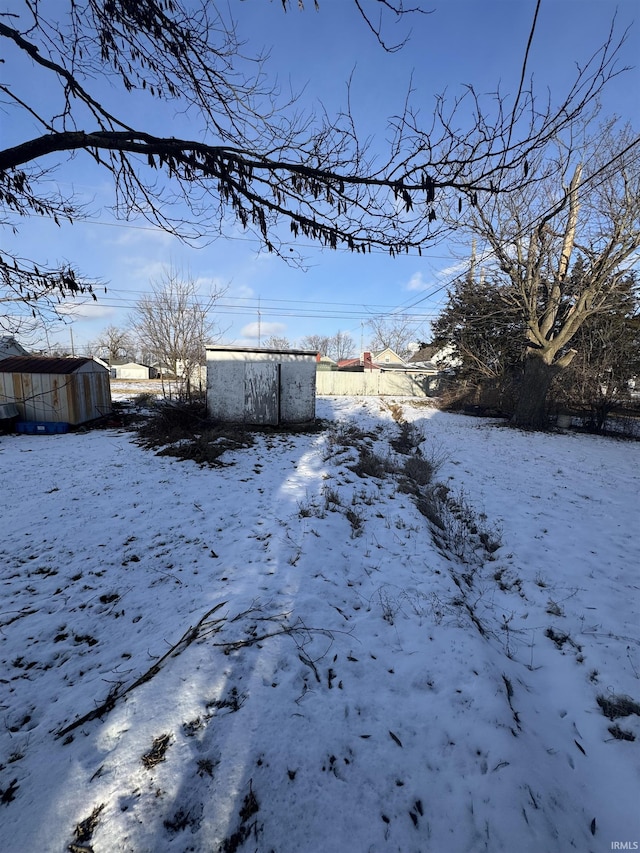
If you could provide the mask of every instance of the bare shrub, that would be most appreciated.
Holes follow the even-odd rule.
[[[342,501],[339,492],[333,487],[325,485],[322,491],[325,506],[325,510],[334,511],[342,504]]]
[[[345,515],[351,526],[352,530],[352,538],[356,538],[362,534],[364,525],[364,518],[362,515],[352,508],[346,508]]]
[[[380,479],[384,478],[386,474],[397,473],[400,469],[398,465],[389,456],[383,457],[379,455],[367,448],[361,448],[359,452],[359,459],[355,464],[349,467],[351,471],[362,477],[368,476]]]
[[[132,401],[137,408],[151,408],[155,407],[158,401],[157,395],[152,392],[142,392],[134,397]]]
[[[450,489],[444,483],[436,483],[433,487],[420,493],[416,501],[417,507],[421,514],[436,527],[442,530],[444,529],[443,515]]]
[[[412,455],[407,458],[402,469],[402,473],[413,482],[420,486],[429,485],[432,481],[436,472],[433,461],[420,455]]]

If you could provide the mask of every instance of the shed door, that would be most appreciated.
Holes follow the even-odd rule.
[[[248,362],[245,366],[245,379],[244,383],[245,397],[245,417],[248,422],[258,424],[279,425],[279,417],[280,364],[272,362]]]

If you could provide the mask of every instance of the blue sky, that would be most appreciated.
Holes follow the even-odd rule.
[[[367,318],[404,312],[414,318],[416,340],[430,338],[429,320],[441,307],[465,248],[440,243],[418,255],[390,258],[381,252],[365,256],[322,250],[303,238],[298,245],[306,259],[305,269],[295,269],[263,251],[251,236],[236,229],[233,239],[221,239],[196,250],[143,223],[118,223],[108,210],[113,198],[108,174],[96,171],[82,154],[59,166],[54,176],[65,189],[72,185],[90,202],[91,219],[58,228],[52,223],[31,218],[20,223],[20,235],[3,234],[3,246],[43,262],[69,261],[89,276],[103,280],[109,289],[97,304],[78,310],[71,328],[77,352],[107,325],[124,326],[135,301],[169,265],[189,272],[205,292],[212,287],[227,288],[218,309],[225,342],[257,344],[259,312],[261,343],[271,334],[286,336],[293,344],[306,334],[333,334],[339,330],[349,332],[359,348],[368,344]],[[286,15],[279,0],[231,0],[230,5],[249,53],[266,47],[271,53],[268,67],[284,86],[301,92],[300,105],[312,107],[321,102],[329,111],[346,106],[346,80],[352,76],[351,103],[363,134],[385,139],[387,117],[400,109],[411,77],[425,123],[432,110],[435,95],[446,90],[453,98],[470,82],[480,92],[516,92],[536,0],[430,0],[422,5],[433,13],[412,18],[410,41],[399,53],[383,53],[348,0],[321,0],[319,13],[308,0],[302,13],[294,2]],[[617,9],[619,31],[632,24],[620,61],[632,65],[640,54],[640,11],[635,0],[543,0],[528,67],[542,96],[549,86],[552,99],[559,100],[574,76],[576,62],[584,63],[603,41]],[[640,76],[637,67],[610,83],[603,98],[603,114],[615,113],[638,127]],[[3,145],[20,141],[36,132],[29,124],[6,112],[0,116]],[[23,62],[18,68],[8,62],[0,67],[2,82],[10,84],[17,74],[28,85],[31,68]],[[390,41],[407,34],[407,23],[385,29]],[[49,337],[68,347],[70,335],[67,327]],[[136,116],[137,126],[156,115]],[[122,113],[131,121],[125,98]]]

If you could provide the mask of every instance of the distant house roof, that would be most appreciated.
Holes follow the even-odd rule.
[[[340,360],[337,362],[338,370],[352,371],[379,370],[380,366],[373,361],[370,352],[363,352],[359,358],[347,359]]]
[[[384,349],[373,354],[373,358],[376,363],[381,364],[388,365],[392,364],[401,365],[401,366],[406,364],[405,360],[394,350],[390,347],[385,347]]]
[[[414,353],[408,360],[408,364],[413,367],[435,372],[439,372],[445,368],[454,366],[459,361],[454,354],[454,348],[449,344],[430,344],[422,347]]]
[[[436,353],[442,348],[434,345],[429,345],[424,347],[423,347],[413,353],[407,361],[409,363],[419,363],[430,362]]]
[[[97,364],[93,359],[83,357],[71,358],[30,356],[13,356],[0,361],[0,372],[7,373],[29,373],[52,374],[71,374],[88,363]]]
[[[9,357],[23,355],[28,355],[28,351],[12,336],[4,336],[0,338],[0,360]]]

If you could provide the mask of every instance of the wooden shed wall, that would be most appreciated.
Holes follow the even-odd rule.
[[[111,412],[111,398],[108,372],[101,367],[100,371],[82,370],[72,374],[0,373],[0,398],[7,402],[15,402],[23,420],[30,421],[65,422],[73,425],[77,425],[94,420]]]

